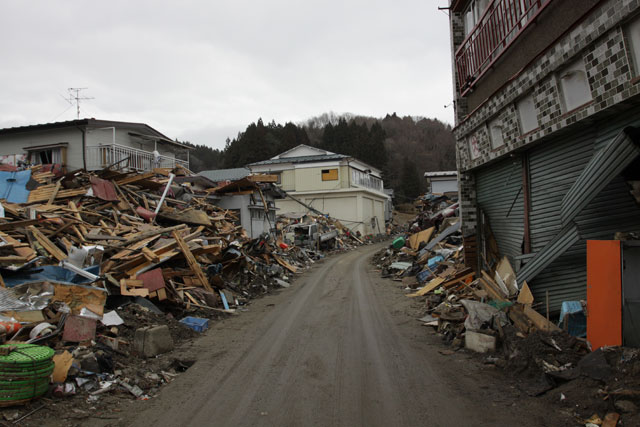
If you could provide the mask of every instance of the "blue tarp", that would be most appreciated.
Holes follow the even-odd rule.
[[[23,283],[46,280],[58,282],[63,282],[77,284],[89,283],[91,280],[62,267],[51,265],[46,265],[26,272],[22,272],[15,274],[8,274],[3,278],[7,287],[12,287]],[[84,269],[84,270],[93,274],[99,275],[99,265],[89,267]]]
[[[0,199],[5,199],[11,203],[27,203],[30,191],[25,187],[31,178],[31,170],[26,170],[24,171],[10,172],[4,171],[0,171]]]
[[[562,301],[560,319],[558,324],[562,329],[565,316],[568,318],[567,327],[568,325],[568,333],[573,336],[580,337],[586,337],[586,331],[587,327],[586,322],[586,317],[582,305],[580,301]]]

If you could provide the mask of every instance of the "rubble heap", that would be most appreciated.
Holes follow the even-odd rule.
[[[512,375],[525,379],[521,386],[531,396],[542,396],[569,407],[580,422],[599,426],[597,413],[618,418],[621,411],[624,420],[637,420],[637,406],[640,402],[640,383],[635,375],[640,366],[640,354],[636,349],[614,348],[602,348],[592,352],[587,341],[580,337],[582,330],[571,330],[567,320],[559,322],[561,327],[550,321],[547,302],[536,303],[526,281],[518,287],[515,273],[507,257],[500,257],[495,242],[489,242],[482,269],[478,273],[465,262],[465,254],[475,248],[464,248],[459,219],[456,214],[457,204],[441,196],[426,195],[418,202],[424,209],[405,227],[410,231],[395,238],[390,246],[374,255],[373,262],[384,276],[402,283],[408,297],[422,300],[423,316],[419,320],[426,326],[432,327],[456,351],[462,347],[485,354],[485,362],[504,368]],[[547,392],[558,389],[558,395]],[[582,313],[582,307],[577,307],[576,312]]]
[[[171,351],[176,343],[191,338],[207,328],[209,319],[232,314],[254,297],[280,287],[288,287],[294,275],[324,256],[319,247],[298,246],[284,234],[293,221],[288,220],[275,224],[276,236],[266,233],[255,239],[250,239],[232,211],[217,207],[212,196],[223,187],[225,196],[234,194],[228,185],[203,185],[199,177],[184,169],[155,169],[150,172],[125,172],[109,169],[93,173],[78,171],[71,173],[38,166],[16,173],[20,180],[12,182],[1,205],[4,212],[0,217],[0,339],[8,343],[0,353],[14,351],[17,343],[31,343],[55,348],[54,394],[61,396],[74,395],[79,388],[90,394],[92,402],[107,391],[116,391],[140,398],[152,394],[157,386],[168,381],[190,364],[172,360],[157,361],[155,368],[148,364],[142,373],[139,361]],[[307,216],[296,224],[319,224],[326,238],[322,240],[322,249],[346,248],[362,243],[338,222],[326,217]],[[249,182],[262,195],[260,179]]]

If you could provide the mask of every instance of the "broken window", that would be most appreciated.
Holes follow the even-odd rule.
[[[533,95],[530,93],[517,102],[516,107],[520,121],[521,133],[525,134],[539,127],[539,124],[535,107]]]
[[[47,164],[62,163],[61,148],[51,148],[53,149],[48,149],[36,151],[31,152],[30,160],[32,164]]]
[[[570,111],[579,107],[592,100],[592,96],[584,63],[581,58],[573,63],[560,73],[559,79],[565,108],[565,111]]]
[[[322,170],[322,181],[329,181],[338,180],[338,169],[326,169]]]

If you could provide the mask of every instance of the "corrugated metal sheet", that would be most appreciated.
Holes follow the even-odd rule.
[[[579,176],[574,184],[562,200],[560,212],[563,226],[569,224],[588,204],[596,196],[640,154],[640,149],[624,130],[613,138],[592,157]]]
[[[536,253],[542,250],[562,229],[561,219],[559,214],[562,201],[564,197],[594,154],[593,146],[597,133],[593,130],[575,134],[571,139],[566,139],[559,141],[551,141],[529,152],[530,190],[531,197],[530,216],[530,232],[532,252]]]
[[[640,211],[628,191],[627,185],[618,172],[597,184],[588,182],[587,176],[599,176],[610,167],[599,167],[593,163],[604,159],[604,163],[616,165],[617,161],[609,161],[602,150],[609,146],[612,152],[619,150],[611,144],[619,142],[616,138],[625,126],[638,121],[638,109],[633,113],[626,112],[603,125],[546,143],[529,152],[530,167],[531,205],[530,219],[532,251],[538,254],[517,273],[520,284],[526,277],[537,302],[544,301],[546,292],[549,291],[551,311],[559,311],[562,301],[586,298],[586,239],[611,239],[616,231],[640,231]],[[561,245],[555,236],[573,227],[575,223],[578,239],[570,244]],[[565,200],[565,229],[560,214],[563,200]],[[572,203],[564,198],[571,192]]]
[[[476,185],[478,205],[489,219],[489,224],[494,235],[501,254],[509,258],[512,265],[516,265],[514,258],[522,253],[522,244],[524,232],[524,196],[522,190],[522,166],[520,158],[502,161],[476,173]]]
[[[576,243],[579,239],[578,229],[573,223],[563,229],[550,243],[546,245],[544,249],[537,253],[535,257],[524,266],[517,274],[518,284],[532,279],[546,268],[546,267],[557,259]]]

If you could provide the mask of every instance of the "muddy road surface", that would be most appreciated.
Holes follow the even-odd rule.
[[[293,286],[275,295],[270,295],[252,304],[248,312],[215,324],[190,350],[197,358],[195,365],[164,389],[153,400],[132,403],[115,424],[139,426],[519,426],[556,426],[565,424],[546,410],[541,402],[523,395],[494,368],[482,364],[479,357],[465,352],[445,356],[437,351],[445,348],[429,328],[421,326],[416,320],[415,302],[404,296],[397,283],[380,277],[369,262],[370,256],[383,246],[378,244],[328,258],[297,279]]]

